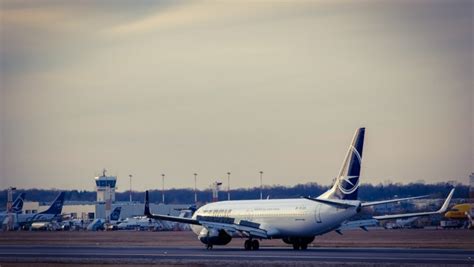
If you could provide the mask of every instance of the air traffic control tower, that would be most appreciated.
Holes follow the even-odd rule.
[[[97,202],[106,202],[110,198],[111,202],[115,202],[115,194],[117,177],[113,176],[108,176],[106,175],[106,171],[104,168],[102,176],[99,176],[95,177],[96,190],[97,194]]]

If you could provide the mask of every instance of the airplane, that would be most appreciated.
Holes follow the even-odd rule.
[[[449,210],[446,212],[444,216],[449,219],[465,220],[468,219],[466,213],[474,213],[474,203],[466,203],[462,204],[458,204],[454,206]]]
[[[113,227],[117,225],[120,219],[121,207],[116,207],[110,215],[109,217],[110,219],[108,224],[105,219],[99,218],[98,218],[94,220],[87,226],[87,230],[91,231],[95,231],[109,229],[107,228],[113,229]]]
[[[45,211],[33,214],[16,214],[16,223],[21,227],[28,226],[26,225],[31,225],[36,222],[48,222],[52,221],[60,216],[62,211],[63,204],[64,202],[65,192],[61,192],[56,198],[48,209]]]
[[[338,229],[345,222],[360,212],[363,207],[371,206],[419,198],[415,197],[369,202],[362,202],[357,199],[358,195],[359,181],[365,132],[365,128],[358,128],[355,133],[338,175],[330,189],[316,198],[309,197],[290,199],[241,200],[213,202],[200,207],[191,218],[183,218],[172,216],[154,214],[150,212],[148,191],[146,191],[144,214],[149,218],[172,221],[190,224],[193,232],[197,234],[200,241],[205,244],[207,249],[212,249],[214,245],[226,245],[235,237],[245,238],[244,246],[245,250],[259,250],[259,240],[266,239],[281,239],[286,243],[292,245],[295,250],[305,250],[315,237]],[[377,220],[403,218],[436,214],[445,212],[454,192],[453,188],[442,206],[438,211],[385,215],[372,217]]]

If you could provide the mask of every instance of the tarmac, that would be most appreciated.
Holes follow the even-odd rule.
[[[334,233],[318,236],[306,251],[294,251],[290,245],[285,244],[280,240],[262,240],[260,251],[244,251],[243,246],[243,239],[236,238],[226,246],[214,246],[214,250],[207,250],[192,232],[139,232],[135,231],[89,232],[0,232],[0,267],[11,267],[37,265],[49,267],[64,266],[70,267],[83,265],[94,266],[110,265],[119,266],[148,266],[152,264],[171,266],[298,266],[442,266],[451,265],[474,266],[474,231],[458,230],[410,229],[412,230],[372,230],[368,232],[360,230],[345,231],[343,236]]]
[[[196,265],[206,263],[207,265],[229,263],[249,264],[263,262],[275,265],[274,263],[291,265],[319,263],[348,263],[373,264],[377,265],[390,263],[399,265],[406,264],[420,264],[429,266],[453,264],[470,266],[474,265],[474,251],[470,250],[436,249],[352,248],[310,248],[305,251],[297,251],[284,247],[263,248],[257,251],[246,251],[239,247],[216,247],[212,250],[207,250],[202,247],[179,247],[175,246],[163,247],[108,247],[74,246],[28,246],[24,245],[8,246],[1,245],[0,250],[0,262],[29,262],[33,263],[48,262],[80,263],[113,264],[154,264],[158,263],[169,264],[183,264]]]

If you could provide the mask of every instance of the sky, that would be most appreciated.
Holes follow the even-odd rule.
[[[473,1],[177,1],[20,1],[0,0],[0,188],[49,188],[94,190],[93,178],[105,167],[110,175],[118,175],[118,191],[129,190],[128,174],[133,174],[133,190],[161,189],[161,173],[165,174],[165,187],[192,188],[196,172],[198,189],[208,188],[214,180],[227,181],[227,172],[231,172],[231,187],[259,187],[259,172],[263,171],[263,184],[268,185],[290,185],[312,182],[328,185],[337,174],[355,129],[366,126],[361,182],[367,183],[423,181],[429,183],[452,181],[467,183],[469,174],[474,171]]]

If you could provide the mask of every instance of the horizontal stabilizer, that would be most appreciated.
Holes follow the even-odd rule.
[[[180,223],[184,223],[197,225],[201,225],[201,223],[199,223],[199,221],[189,218],[180,217],[163,215],[153,214],[151,214],[149,206],[149,195],[148,191],[146,191],[145,198],[145,204],[144,215],[148,218],[160,220],[171,221]]]
[[[334,206],[338,208],[343,208],[345,209],[353,207],[357,207],[357,205],[350,204],[343,201],[339,201],[334,199],[321,199],[315,198],[305,197],[306,199],[317,202],[332,206]]]

